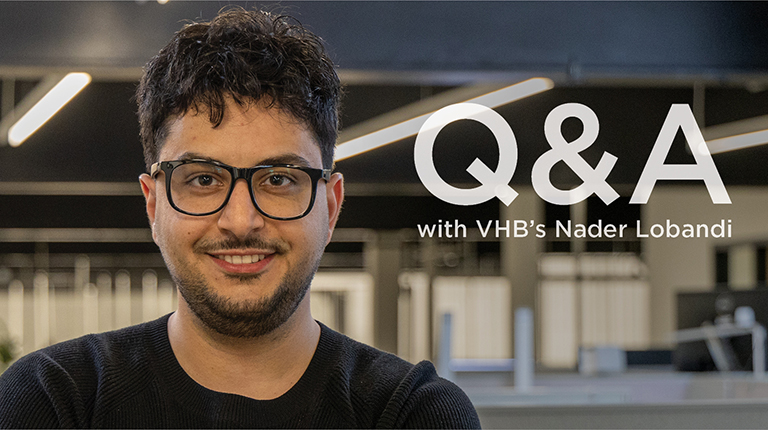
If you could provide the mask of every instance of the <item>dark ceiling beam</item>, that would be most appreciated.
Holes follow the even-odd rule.
[[[453,83],[502,78],[509,72],[547,73],[577,80],[599,77],[636,76],[662,76],[684,79],[695,77],[711,80],[758,78],[768,70],[768,26],[763,25],[768,14],[768,4],[760,2],[351,2],[287,2],[279,6],[326,39],[334,58],[350,79],[369,82],[415,76],[427,81],[441,80]],[[93,72],[96,79],[113,71],[118,78],[135,78],[142,65],[162,47],[187,19],[211,19],[224,3],[217,1],[171,1],[164,6],[152,1],[54,2],[0,1],[0,38],[0,74],[28,74],[50,69],[79,69]],[[239,2],[250,8],[254,2]]]

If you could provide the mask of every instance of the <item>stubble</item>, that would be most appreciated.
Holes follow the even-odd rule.
[[[281,326],[291,317],[305,297],[315,273],[319,266],[322,251],[313,250],[304,261],[300,261],[297,267],[289,267],[272,294],[268,296],[242,301],[237,301],[219,294],[202,272],[191,263],[179,258],[171,259],[163,251],[163,256],[178,290],[191,311],[207,327],[220,334],[235,338],[254,338],[268,335]],[[287,252],[289,247],[281,242],[267,242],[258,238],[250,238],[242,241],[236,239],[216,242],[201,241],[194,245],[194,255],[206,254],[210,250],[238,249],[275,249],[278,257]],[[229,274],[225,276],[231,281],[246,284],[254,284],[260,281],[261,274]]]

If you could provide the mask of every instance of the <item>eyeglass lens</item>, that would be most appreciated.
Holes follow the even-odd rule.
[[[212,163],[200,162],[192,162],[176,166],[171,175],[171,199],[179,209],[192,214],[203,214],[216,211],[224,205],[232,185],[232,176],[229,171]],[[268,216],[280,218],[289,218],[302,215],[308,208],[312,198],[312,181],[309,174],[299,169],[287,167],[273,167],[257,170],[251,179],[253,195],[259,208]]]

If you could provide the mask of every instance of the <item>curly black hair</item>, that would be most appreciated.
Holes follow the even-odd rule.
[[[304,122],[313,133],[321,151],[324,169],[333,166],[334,149],[338,131],[339,102],[341,91],[339,78],[320,38],[303,27],[292,18],[256,10],[250,11],[236,8],[223,11],[210,22],[190,23],[177,32],[172,40],[146,65],[136,93],[141,137],[147,168],[158,160],[160,150],[167,133],[167,120],[191,111],[207,112],[214,127],[222,122],[229,96],[240,105],[253,104],[263,100]]]

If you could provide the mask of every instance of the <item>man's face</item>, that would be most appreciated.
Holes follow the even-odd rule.
[[[227,205],[220,212],[205,216],[190,216],[178,212],[171,207],[166,194],[164,173],[153,180],[146,175],[141,178],[154,238],[181,293],[180,306],[186,306],[208,327],[222,334],[238,337],[253,337],[270,333],[289,319],[302,301],[335,225],[343,195],[342,177],[336,173],[328,183],[322,180],[318,183],[316,200],[310,214],[298,220],[280,221],[265,217],[254,207],[245,180],[238,180]],[[265,108],[263,102],[243,108],[230,100],[223,122],[214,129],[206,112],[191,112],[170,123],[168,134],[159,156],[160,161],[194,158],[210,159],[237,167],[249,167],[268,164],[291,164],[322,169],[320,150],[311,133],[301,122],[275,108]]]

